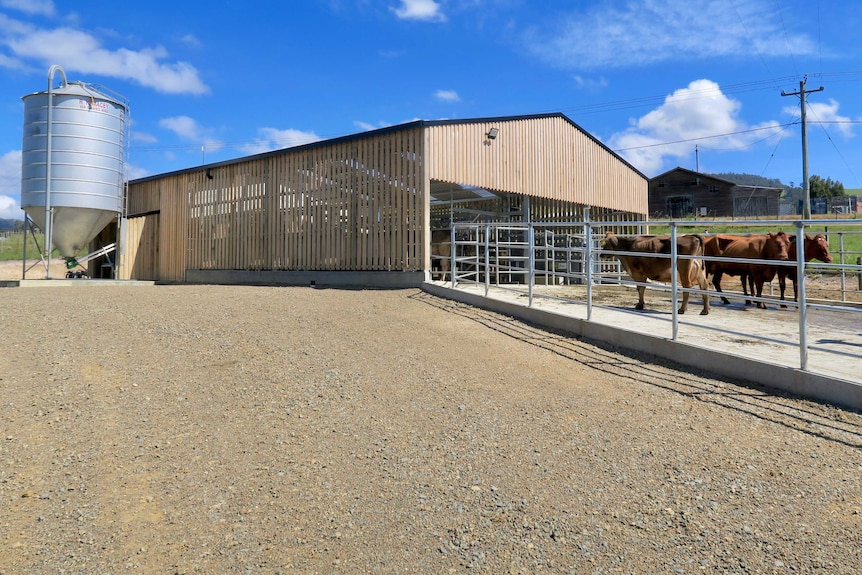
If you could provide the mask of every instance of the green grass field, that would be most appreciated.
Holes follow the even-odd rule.
[[[27,260],[39,259],[39,249],[36,245],[31,234],[27,233],[26,235],[22,232],[0,232],[0,261],[19,260],[22,258],[23,250],[23,245],[26,237],[27,245]],[[40,246],[43,246],[44,238],[42,234],[36,234],[36,238]],[[51,256],[57,258],[58,254],[55,249]]]
[[[853,265],[857,263],[857,258],[862,257],[862,222],[858,225],[831,225],[806,229],[807,233],[823,232],[828,234],[830,249],[836,262]],[[22,256],[22,247],[26,236],[27,243],[27,259],[39,259],[39,251],[31,234],[4,232],[0,232],[0,261],[20,260]],[[784,231],[795,235],[795,227],[787,222],[778,221],[775,226],[755,227],[740,225],[730,225],[710,227],[709,233],[758,233]],[[678,226],[678,233],[704,233],[703,224],[680,222]],[[669,234],[669,226],[650,226],[650,234]],[[40,247],[44,239],[42,234],[35,234]],[[838,262],[838,255],[843,244],[843,262]],[[56,257],[59,255],[55,249],[51,257]],[[85,255],[87,251],[83,250],[78,256]]]
[[[857,258],[862,257],[862,222],[856,225],[849,224],[816,226],[806,228],[806,234],[826,233],[829,240],[830,251],[836,264],[841,263],[851,265],[857,264]],[[708,233],[724,233],[737,234],[775,232],[782,231],[795,236],[796,232],[795,224],[779,221],[773,226],[762,226],[730,225],[710,227]],[[680,222],[677,229],[679,233],[704,233],[705,229],[702,224]],[[657,234],[669,234],[669,226],[650,226],[650,233]],[[839,254],[843,255],[843,261],[839,261]]]

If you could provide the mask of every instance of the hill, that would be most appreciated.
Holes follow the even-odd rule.
[[[9,231],[23,229],[24,224],[24,220],[10,219],[6,219],[0,218],[0,231]]]
[[[737,173],[714,173],[710,175],[734,182],[740,185],[782,188],[786,191],[782,194],[782,199],[787,200],[791,200],[795,198],[801,198],[803,190],[800,186],[788,185],[775,178],[767,178],[763,176],[753,174]]]

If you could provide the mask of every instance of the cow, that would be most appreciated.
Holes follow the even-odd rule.
[[[740,261],[730,262],[711,262],[710,269],[713,276],[713,284],[717,292],[722,293],[720,282],[724,274],[741,276],[745,293],[745,283],[747,278],[752,296],[761,297],[764,283],[772,280],[777,273],[776,266],[770,266],[766,264],[754,264],[744,261],[751,259],[786,261],[788,257],[788,250],[790,246],[790,239],[785,232],[781,231],[777,233],[759,234],[744,236],[732,240],[722,247],[721,240],[719,240],[720,256],[729,258],[733,258]],[[758,302],[756,307],[765,309],[766,305],[762,302]],[[721,298],[723,303],[730,304],[722,294]]]
[[[436,275],[440,274],[440,280],[444,282],[451,268],[451,234],[450,230],[441,229],[439,230],[433,230],[431,234],[431,276],[433,280]]]
[[[743,292],[745,296],[749,295],[748,283],[752,283],[751,288],[752,296],[754,290],[752,282],[745,280],[751,280],[750,274],[747,273],[747,266],[743,265],[738,266],[734,265],[729,265],[725,262],[718,262],[706,260],[705,265],[705,272],[707,277],[712,276],[714,281],[717,272],[733,276],[740,275]],[[733,241],[750,237],[749,235],[717,234],[704,237],[704,255],[712,257],[721,257],[724,249]],[[729,300],[722,295],[721,299],[724,304],[729,304]],[[720,293],[721,291],[719,278],[719,285],[714,285]],[[745,303],[750,304],[750,300]]]
[[[647,254],[671,254],[671,236],[642,235],[634,236],[618,236],[609,231],[606,235],[602,248],[613,251],[642,253],[647,255],[617,255],[625,270],[635,282],[644,282],[648,279],[655,281],[670,282],[672,278],[671,259],[651,256]],[[677,262],[678,281],[685,288],[691,288],[695,282],[705,292],[708,288],[702,260],[681,258]],[[698,235],[684,235],[677,238],[677,255],[703,256],[703,238]],[[638,303],[635,309],[644,310],[645,285],[638,285]],[[687,309],[690,292],[684,291],[681,305],[678,311],[682,315]],[[709,314],[709,298],[704,292],[701,315]]]
[[[805,233],[804,240],[804,261],[808,262],[815,258],[825,263],[832,263],[833,259],[830,252],[828,242],[824,234],[817,234],[813,236]],[[786,278],[789,276],[792,282],[794,291],[794,301],[798,301],[797,286],[797,268],[781,266],[777,272],[779,282],[780,296],[780,300],[785,300]],[[788,253],[789,256],[788,261],[797,262],[795,236],[791,238],[791,246]]]

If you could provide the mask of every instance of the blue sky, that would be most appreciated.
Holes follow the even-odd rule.
[[[799,97],[780,94],[798,91],[803,77],[809,90],[824,86],[824,91],[808,94],[809,173],[840,181],[848,188],[862,188],[862,61],[857,36],[862,27],[862,2],[807,0],[541,0],[186,0],[137,2],[41,0],[0,0],[0,217],[22,218],[19,200],[24,95],[47,90],[47,69],[58,63],[69,80],[100,84],[129,99],[132,118],[128,173],[131,179],[421,119],[434,120],[562,112],[650,177],[677,166],[709,172],[748,172],[799,184],[802,178]]]

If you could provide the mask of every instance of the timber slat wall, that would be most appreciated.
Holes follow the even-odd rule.
[[[429,127],[431,144],[428,156],[429,170],[432,179],[545,198],[639,214],[647,214],[647,180],[587,134],[559,115],[545,117],[471,123],[433,125]],[[492,126],[500,131],[493,141],[485,136]]]
[[[158,211],[158,253],[156,273],[161,281],[185,281],[185,269],[234,270],[416,271],[424,269],[425,251],[421,230],[425,215],[423,191],[418,187],[424,178],[421,165],[423,132],[420,128],[304,149],[131,183],[129,214]],[[143,221],[129,225],[129,244],[141,243]],[[146,257],[137,246],[129,255],[131,269],[136,258]],[[136,269],[145,270],[148,264],[140,263]]]

